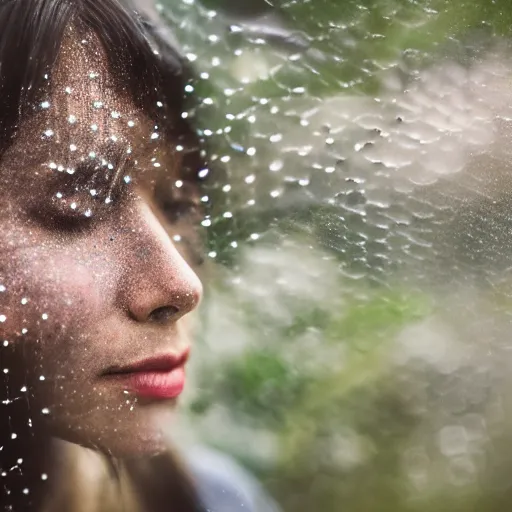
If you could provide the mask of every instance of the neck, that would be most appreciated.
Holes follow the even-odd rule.
[[[48,481],[51,477],[48,472],[50,467],[50,438],[38,431],[32,423],[29,406],[17,387],[11,393],[9,383],[3,386],[0,382],[0,389],[8,389],[7,396],[0,397],[0,485],[2,490],[0,494],[0,512],[9,511],[20,511],[35,512],[41,510],[41,504],[43,500]]]

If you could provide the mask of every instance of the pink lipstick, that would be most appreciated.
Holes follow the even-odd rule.
[[[178,397],[183,391],[185,383],[185,369],[184,367],[189,355],[188,349],[179,355],[168,354],[144,360],[127,366],[111,368],[103,375],[120,381],[124,384],[126,389],[133,391],[136,396],[148,398],[161,399],[170,399]]]

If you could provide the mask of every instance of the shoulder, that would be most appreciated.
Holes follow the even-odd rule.
[[[277,505],[265,492],[255,478],[242,468],[230,458],[216,451],[202,447],[195,447],[184,454],[185,461],[195,483],[199,497],[207,512],[279,512]]]

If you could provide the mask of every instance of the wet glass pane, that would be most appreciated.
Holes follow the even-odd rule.
[[[199,438],[232,455],[256,473],[285,511],[507,510],[510,490],[509,468],[510,280],[510,57],[509,29],[512,10],[506,2],[364,0],[334,1],[229,2],[225,1],[167,3],[162,9],[179,28],[177,37],[200,74],[190,93],[199,95],[198,125],[210,148],[211,169],[205,183],[211,211],[205,222],[209,245],[208,295],[203,306],[201,345],[196,354],[197,387],[191,397],[189,422]]]
[[[512,136],[512,7],[507,0],[136,0],[56,1],[0,2],[0,218],[2,233],[0,276],[0,510],[5,511],[137,512],[142,511],[365,512],[508,511],[511,498],[512,432],[511,372],[512,242],[510,143]]]

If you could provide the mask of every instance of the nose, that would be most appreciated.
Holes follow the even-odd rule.
[[[123,308],[133,320],[143,323],[165,324],[174,322],[196,308],[202,297],[202,285],[199,278],[176,248],[162,225],[148,206],[142,203],[137,208],[135,224],[138,228],[130,230],[130,243],[122,249],[126,254],[122,259],[124,261],[119,280],[119,299]]]

